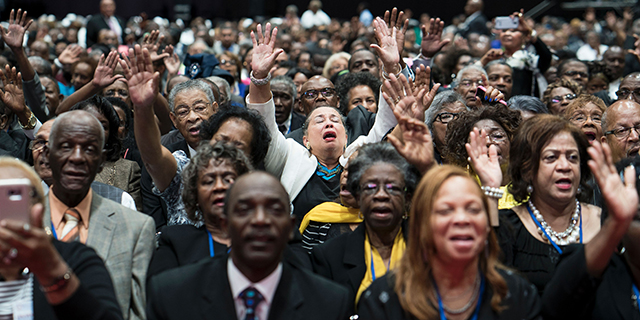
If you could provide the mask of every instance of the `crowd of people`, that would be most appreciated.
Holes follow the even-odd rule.
[[[298,17],[297,7],[290,5],[283,17],[212,22],[198,17],[189,22],[145,17],[119,18],[113,0],[100,0],[100,12],[87,18],[71,14],[59,21],[46,16],[34,20],[19,8],[11,11],[8,21],[0,23],[3,50],[0,59],[0,186],[28,185],[23,213],[8,203],[22,197],[0,194],[0,319],[466,319],[637,319],[640,315],[640,261],[638,211],[640,182],[640,20],[627,8],[620,17],[610,11],[600,19],[593,8],[572,21],[546,16],[536,22],[522,10],[505,17],[485,17],[482,0],[467,0],[463,14],[449,22],[395,8],[375,17],[363,2],[350,22],[330,18],[316,0]]]

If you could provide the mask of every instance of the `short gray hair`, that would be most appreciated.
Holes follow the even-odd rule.
[[[226,97],[225,101],[220,101],[218,102],[222,105],[230,101],[231,97],[231,90],[228,81],[221,77],[217,76],[210,76],[206,78],[206,79],[211,81],[217,85],[220,90],[224,90],[225,92],[225,97]]]
[[[456,88],[459,84],[464,73],[471,70],[475,70],[481,72],[485,77],[489,77],[486,71],[481,67],[475,64],[470,64],[462,69],[458,72],[455,79],[452,84],[452,88]]]
[[[170,111],[173,113],[175,108],[175,99],[178,94],[184,91],[198,90],[206,94],[209,103],[217,102],[210,86],[205,83],[201,81],[195,80],[190,80],[174,86],[171,91],[168,99]]]
[[[276,84],[283,84],[288,87],[291,92],[292,98],[293,96],[293,101],[295,102],[297,95],[297,88],[295,84],[292,79],[286,76],[277,76],[272,79],[270,83],[271,83],[271,87],[272,86]]]
[[[451,90],[447,90],[439,93],[435,96],[432,102],[430,107],[425,111],[425,123],[428,127],[431,132],[433,132],[433,124],[437,115],[447,106],[452,104],[456,102],[460,102],[464,106],[467,111],[471,109],[466,106],[466,105],[464,100],[462,96],[456,92]]]
[[[529,96],[523,95],[517,95],[510,98],[507,104],[510,109],[521,111],[528,111],[537,114],[548,114],[549,112],[547,107],[541,100],[536,97]]]

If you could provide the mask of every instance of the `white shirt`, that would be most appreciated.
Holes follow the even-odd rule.
[[[604,45],[600,45],[598,51],[597,51],[592,48],[587,44],[585,44],[580,47],[576,53],[576,57],[580,60],[585,61],[589,61],[602,60],[602,56],[604,52],[608,49],[608,46]]]
[[[196,154],[196,150],[192,148],[192,147],[188,145],[189,155],[190,153],[189,157],[190,159],[194,157]]]
[[[278,266],[271,274],[257,283],[253,283],[242,274],[240,270],[234,264],[231,257],[228,257],[227,270],[231,291],[234,299],[237,315],[239,320],[243,320],[246,312],[243,299],[238,296],[248,287],[252,287],[261,293],[265,300],[261,301],[256,308],[256,314],[259,320],[267,320],[271,305],[278,285],[281,277],[283,268],[281,262]]]
[[[619,78],[614,81],[610,82],[609,85],[608,92],[609,96],[613,101],[618,100],[617,94],[616,93],[618,90],[621,82],[621,78]]]
[[[300,21],[303,28],[308,29],[314,26],[330,25],[331,21],[330,17],[326,13],[319,9],[315,14],[310,10],[306,10],[301,17]]]

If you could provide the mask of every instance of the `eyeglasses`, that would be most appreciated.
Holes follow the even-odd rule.
[[[235,65],[236,63],[235,61],[231,60],[222,59],[221,61],[220,59],[220,63],[221,65],[230,66]]]
[[[588,76],[588,74],[584,72],[576,71],[568,71],[564,72],[565,77],[566,76],[571,77],[579,76],[583,78],[587,78]]]
[[[318,94],[322,94],[322,96],[326,98],[331,98],[336,94],[336,90],[332,88],[323,88],[325,89],[317,90],[309,90],[305,91],[302,95],[304,98],[310,100],[315,99],[320,95]]]
[[[564,99],[568,100],[572,100],[576,98],[578,96],[575,94],[566,94],[568,95],[560,96],[556,96],[552,97],[551,102],[554,103],[559,103],[563,101]]]
[[[588,116],[584,114],[580,113],[575,115],[570,118],[570,121],[574,122],[579,125],[581,125],[587,121],[587,119],[591,119],[592,122],[599,125],[601,124],[601,121],[602,115],[594,114],[596,115],[590,115]]]
[[[434,120],[434,121],[438,121],[444,124],[447,124],[451,121],[455,120],[459,118],[460,113],[440,112],[442,113],[437,114]]]
[[[605,135],[614,134],[617,139],[626,139],[628,138],[630,134],[632,129],[636,132],[635,133],[640,135],[640,124],[637,124],[632,127],[625,127],[612,130],[605,132]]]
[[[175,114],[177,118],[182,119],[186,118],[192,111],[200,115],[206,115],[208,112],[210,103],[199,101],[194,104],[194,105],[190,107],[185,105],[179,106],[174,110],[174,114]]]
[[[636,97],[640,97],[640,89],[633,90],[633,91],[626,89],[621,89],[616,92],[616,94],[618,97],[618,99],[626,99],[629,95],[633,94],[635,98]]]
[[[39,151],[46,147],[48,140],[38,139],[36,139],[29,142],[29,148],[33,151]]]
[[[361,190],[363,194],[368,195],[372,195],[376,194],[381,187],[382,187],[385,192],[389,195],[396,196],[394,195],[399,195],[403,194],[406,190],[406,188],[397,186],[391,183],[384,184],[368,183],[361,186]]]
[[[474,84],[475,84],[475,86],[483,85],[484,83],[482,79],[476,80],[474,80],[464,79],[460,81],[460,86],[465,87],[469,87]]]

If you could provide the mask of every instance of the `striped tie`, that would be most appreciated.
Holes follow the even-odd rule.
[[[79,239],[79,229],[82,224],[82,220],[80,215],[78,211],[74,208],[69,208],[65,211],[63,220],[65,223],[61,235],[61,241],[66,242],[70,242],[75,241]]]

